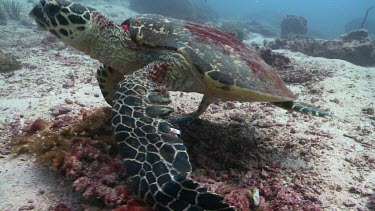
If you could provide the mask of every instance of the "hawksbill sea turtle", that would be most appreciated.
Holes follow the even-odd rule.
[[[192,169],[185,146],[170,122],[175,122],[195,119],[206,110],[210,103],[215,99],[245,102],[270,102],[276,106],[314,116],[329,117],[329,114],[296,102],[294,94],[286,87],[280,76],[255,53],[244,44],[230,35],[218,29],[194,22],[169,18],[158,15],[142,15],[129,18],[119,25],[107,18],[95,9],[63,0],[42,0],[31,10],[30,15],[41,28],[57,36],[61,41],[98,60],[102,63],[97,73],[98,81],[104,98],[112,107],[112,123],[120,154],[123,156],[124,164],[134,192],[138,197],[157,210],[234,210],[234,208],[223,201],[223,197],[209,191],[189,177]],[[175,91],[196,92],[204,94],[197,111],[180,118],[169,118],[174,109],[166,105],[171,101],[167,90]]]

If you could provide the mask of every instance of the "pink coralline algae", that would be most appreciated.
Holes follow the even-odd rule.
[[[73,138],[71,147],[67,153],[66,153],[61,170],[66,177],[74,181],[73,186],[74,190],[82,192],[84,197],[89,201],[94,200],[101,201],[102,205],[106,207],[118,210],[132,210],[131,205],[135,203],[138,210],[148,210],[147,206],[141,202],[134,203],[135,197],[131,192],[126,182],[127,180],[121,157],[117,154],[111,146],[101,141],[83,138]],[[128,204],[129,200],[132,203]]]

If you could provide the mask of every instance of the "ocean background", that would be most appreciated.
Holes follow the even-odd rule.
[[[362,19],[364,16],[368,8],[375,5],[375,0],[316,0],[312,1],[290,0],[209,0],[193,0],[198,3],[205,3],[207,4],[218,13],[221,18],[237,19],[245,21],[250,19],[267,22],[274,24],[279,24],[284,16],[292,14],[305,17],[308,21],[309,31],[319,35],[326,39],[334,38],[345,32],[345,24],[354,19]],[[368,21],[375,20],[375,11],[370,11],[368,18]]]

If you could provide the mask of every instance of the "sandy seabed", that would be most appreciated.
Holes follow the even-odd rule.
[[[330,76],[304,83],[288,84],[289,88],[298,95],[300,101],[317,105],[335,115],[333,119],[310,118],[300,114],[292,114],[263,103],[217,103],[211,106],[201,119],[214,124],[219,128],[233,132],[233,125],[240,125],[239,134],[228,134],[228,136],[251,137],[256,133],[265,143],[258,144],[261,161],[253,157],[243,160],[242,171],[244,166],[248,167],[247,171],[265,161],[271,161],[280,165],[279,180],[286,186],[298,185],[306,188],[321,204],[323,210],[369,210],[370,198],[375,192],[375,116],[369,112],[375,108],[375,68],[357,66],[341,60],[309,57],[303,54],[280,50],[280,52],[291,58],[293,64],[312,72],[317,71]],[[71,114],[79,114],[82,109],[90,109],[107,106],[101,95],[95,76],[99,63],[55,40],[46,32],[38,30],[35,25],[22,25],[12,20],[0,28],[0,44],[2,53],[13,55],[22,62],[22,70],[0,74],[0,210],[46,210],[62,202],[73,208],[80,209],[80,194],[72,191],[71,183],[55,172],[51,172],[47,166],[37,166],[34,156],[28,155],[16,156],[9,154],[6,145],[10,140],[9,126],[16,121],[22,125],[25,121],[41,118],[52,119],[51,110],[58,106],[65,106],[72,109]],[[193,93],[187,94],[173,93],[173,106],[176,110],[186,112],[192,111],[197,107],[201,96]],[[135,13],[126,9],[126,5],[102,7],[101,10],[120,21]],[[246,140],[242,140],[232,144],[246,144]],[[194,166],[200,166],[193,157]],[[243,156],[249,152],[237,152]],[[223,141],[216,144],[228,144]],[[100,6],[93,4],[98,10]]]

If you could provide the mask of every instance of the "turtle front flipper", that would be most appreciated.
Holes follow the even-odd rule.
[[[223,201],[223,197],[214,193],[208,192],[206,188],[201,186],[190,178],[191,166],[186,149],[182,141],[175,133],[171,125],[165,120],[173,109],[164,105],[169,101],[169,97],[166,91],[147,79],[147,67],[135,72],[131,75],[124,76],[122,81],[119,84],[113,98],[113,114],[112,123],[119,150],[124,159],[124,163],[128,176],[131,181],[134,192],[144,201],[157,210],[235,210]]]
[[[318,110],[320,109],[315,108],[310,105],[305,104],[296,102],[297,101],[288,101],[284,102],[273,102],[274,105],[287,110],[295,111],[301,113],[306,114],[310,116],[325,117],[329,118],[333,116],[332,115],[328,113]]]
[[[103,64],[98,68],[97,73],[97,80],[103,96],[108,104],[112,105],[113,96],[117,86],[119,82],[122,78],[122,74],[120,73],[116,70],[107,65]]]

